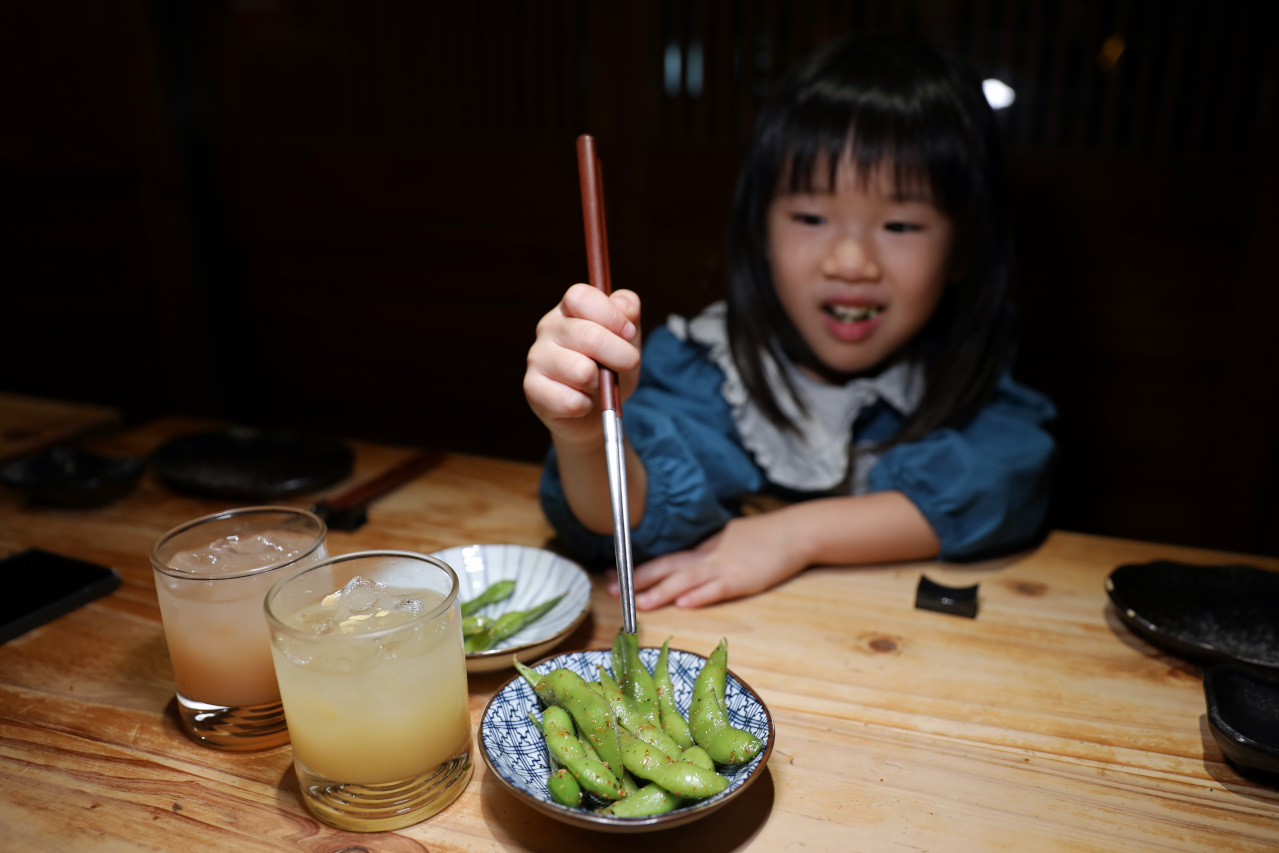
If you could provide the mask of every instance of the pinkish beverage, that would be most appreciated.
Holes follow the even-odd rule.
[[[270,651],[269,633],[262,607],[265,593],[284,570],[326,558],[324,523],[310,512],[284,507],[251,507],[199,518],[166,534],[156,543],[151,555],[158,598],[177,687],[178,712],[188,733],[202,744],[229,750],[265,749],[289,741]]]

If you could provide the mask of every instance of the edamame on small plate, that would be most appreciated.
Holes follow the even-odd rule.
[[[575,562],[545,549],[513,544],[476,544],[445,549],[432,553],[455,570],[460,582],[459,598],[463,603],[475,598],[499,581],[514,581],[514,586],[507,597],[476,610],[477,614],[496,618],[504,613],[529,610],[559,597],[550,610],[492,647],[466,654],[468,673],[491,672],[511,667],[514,655],[523,660],[536,658],[547,653],[564,640],[584,620],[590,609],[592,586],[586,571]]]
[[[550,772],[547,748],[536,721],[544,714],[541,703],[526,679],[517,674],[496,692],[483,711],[478,741],[481,754],[496,778],[522,802],[556,819],[585,828],[618,833],[650,831],[675,827],[699,819],[729,803],[762,773],[774,745],[775,731],[771,715],[761,699],[750,687],[729,671],[726,679],[724,701],[732,725],[755,734],[763,743],[763,749],[744,765],[717,768],[729,780],[726,790],[705,799],[691,800],[669,812],[642,817],[624,817],[560,805],[552,799],[547,783]],[[692,704],[694,683],[707,658],[691,652],[670,648],[668,666],[677,709],[686,717]],[[599,678],[599,668],[611,669],[611,653],[608,649],[566,653],[543,660],[532,668],[543,676],[559,668],[570,669],[588,682]],[[643,664],[651,671],[661,651],[657,647],[638,650]]]

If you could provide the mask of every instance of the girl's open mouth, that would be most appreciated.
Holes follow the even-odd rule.
[[[823,306],[823,311],[830,316],[842,323],[855,323],[869,320],[879,315],[883,310],[883,306],[867,305],[860,305],[859,306],[828,304]]]

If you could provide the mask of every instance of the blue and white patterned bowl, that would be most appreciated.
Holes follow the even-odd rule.
[[[586,571],[575,562],[547,550],[514,544],[476,544],[445,549],[432,554],[454,569],[460,580],[459,599],[463,602],[475,597],[495,581],[510,579],[516,581],[515,591],[507,600],[482,608],[479,613],[494,617],[503,612],[528,609],[562,593],[564,597],[554,608],[537,621],[506,640],[497,648],[467,654],[467,671],[472,673],[489,672],[511,667],[513,654],[522,660],[535,659],[547,653],[566,638],[585,618],[590,609],[592,586]]]
[[[541,732],[527,716],[531,713],[540,718],[542,708],[533,690],[521,676],[515,676],[496,692],[485,708],[480,723],[479,749],[490,771],[521,801],[556,819],[585,828],[613,832],[637,832],[669,828],[697,820],[727,804],[760,775],[771,754],[775,739],[774,725],[767,707],[753,690],[729,671],[726,683],[725,698],[731,724],[752,732],[764,742],[764,749],[752,761],[737,768],[719,768],[730,781],[729,787],[718,795],[686,805],[668,813],[649,817],[626,818],[563,806],[551,800],[546,781],[549,773],[547,752]],[[671,649],[667,658],[677,707],[687,717],[695,679],[707,659],[691,652]],[[589,681],[597,680],[599,666],[611,669],[611,652],[604,649],[563,654],[547,659],[533,668],[542,675],[561,667],[570,669]],[[660,648],[641,648],[641,659],[650,672],[655,664]]]

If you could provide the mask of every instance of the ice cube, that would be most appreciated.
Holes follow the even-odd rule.
[[[232,534],[213,541],[203,548],[178,553],[168,559],[168,565],[179,571],[191,573],[211,573],[230,574],[255,569],[289,560],[301,553],[311,541],[306,537],[290,531],[266,531],[246,536]]]
[[[375,608],[379,599],[385,592],[385,587],[378,583],[362,576],[355,576],[343,588],[324,598],[324,604],[345,610],[350,614],[359,614],[369,612]]]
[[[199,550],[174,553],[168,560],[169,567],[177,571],[192,573],[208,573],[218,569],[219,555],[214,551],[208,548]]]
[[[264,534],[259,533],[243,537],[234,534],[226,536],[225,543],[221,545],[228,551],[235,554],[257,556],[279,548]]]
[[[377,608],[388,613],[415,615],[423,610],[423,601],[415,595],[404,593],[392,593],[383,595],[377,600]]]
[[[305,632],[309,632],[319,635],[330,633],[337,630],[340,622],[346,615],[345,611],[339,611],[334,608],[317,605],[302,609],[290,618],[289,622],[293,627]]]

